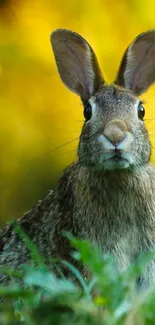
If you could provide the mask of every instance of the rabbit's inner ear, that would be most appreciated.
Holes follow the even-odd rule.
[[[139,35],[131,44],[130,44],[125,53],[122,61],[120,67],[115,83],[131,90],[137,95],[143,94],[151,84],[155,82],[155,30],[151,30]]]
[[[69,89],[76,93],[81,97],[83,101],[87,101],[98,89],[103,82],[103,78],[94,52],[88,43],[79,35],[68,30],[58,29],[51,34],[51,42],[57,66],[60,76],[62,80]]]

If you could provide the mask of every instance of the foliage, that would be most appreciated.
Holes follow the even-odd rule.
[[[130,265],[126,271],[119,273],[115,262],[112,256],[106,254],[104,258],[96,247],[92,248],[89,242],[71,237],[71,242],[74,249],[74,258],[85,265],[85,267],[89,272],[89,278],[83,278],[79,271],[72,265],[64,261],[61,262],[66,265],[77,279],[76,284],[71,278],[67,280],[64,276],[57,278],[54,273],[48,269],[46,265],[41,262],[38,266],[26,267],[19,273],[14,273],[14,276],[22,278],[24,286],[15,282],[8,286],[0,286],[0,296],[5,298],[5,305],[0,306],[0,325],[7,325],[19,324],[28,325],[66,325],[70,324],[85,325],[137,325],[154,324],[155,320],[155,287],[148,292],[137,294],[135,290],[135,284],[136,280],[141,274],[143,269],[149,261],[153,258],[154,254],[147,255],[142,257],[138,265]],[[34,253],[32,255],[34,259],[36,255],[36,250],[33,246]],[[11,273],[11,270],[0,270],[4,272]]]

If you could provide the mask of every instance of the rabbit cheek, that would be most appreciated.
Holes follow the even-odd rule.
[[[94,153],[95,144],[95,140],[92,134],[91,126],[90,123],[84,125],[82,133],[80,137],[80,141],[78,147],[78,151],[79,161],[81,165],[90,167],[94,167],[96,163],[96,159]]]
[[[151,143],[149,137],[148,132],[145,127],[144,124],[140,123],[140,125],[138,129],[136,124],[132,129],[133,129],[134,139],[132,150],[134,154],[135,165],[143,165],[141,164],[146,163],[150,160],[151,152]]]

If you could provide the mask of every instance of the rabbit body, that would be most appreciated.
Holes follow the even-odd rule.
[[[81,133],[78,150],[78,160],[66,169],[60,179],[55,190],[50,192],[44,200],[39,202],[37,206],[25,214],[19,221],[20,225],[38,247],[41,254],[48,259],[57,256],[69,260],[71,259],[69,241],[62,235],[62,231],[68,231],[80,238],[88,239],[92,244],[96,244],[103,253],[111,253],[115,258],[121,272],[125,270],[127,266],[138,259],[141,254],[155,249],[155,169],[150,162],[151,146],[148,133],[143,121],[143,107],[138,97],[153,81],[151,69],[145,73],[138,60],[139,52],[144,52],[147,57],[145,65],[152,60],[150,41],[154,44],[155,31],[150,31],[141,35],[129,46],[122,63],[115,83],[107,86],[101,74],[94,52],[86,41],[80,35],[64,30],[57,30],[52,37],[52,44],[59,72],[62,79],[69,88],[79,94],[84,106],[85,122]],[[15,269],[30,262],[30,253],[24,242],[13,229],[10,223],[1,233],[0,246],[0,266],[8,266]],[[140,280],[140,288],[147,288],[155,282],[155,266],[153,260],[144,271],[144,275]],[[6,275],[0,274],[0,282],[6,283],[10,280]],[[63,61],[61,57],[63,52]]]
[[[43,256],[50,258],[56,256],[60,256],[65,259],[70,260],[70,250],[67,241],[60,235],[63,230],[71,231],[76,236],[82,238],[89,239],[91,243],[96,243],[103,253],[110,253],[114,255],[121,272],[142,253],[155,249],[155,237],[154,233],[155,225],[155,202],[154,197],[155,185],[155,168],[148,164],[131,172],[127,171],[115,173],[105,173],[103,176],[101,172],[90,172],[89,168],[81,166],[77,163],[70,166],[64,173],[55,191],[49,193],[45,200],[41,202],[33,209],[24,215],[20,222],[21,226],[29,235],[37,245],[40,252]],[[0,262],[1,266],[8,266],[15,269],[20,266],[29,263],[30,257],[29,251],[24,243],[12,229],[9,224],[3,232],[3,251],[0,256]],[[155,267],[152,263],[149,270],[146,271],[142,286],[147,287],[155,280]],[[0,280],[4,282],[8,282],[8,276],[1,275]]]

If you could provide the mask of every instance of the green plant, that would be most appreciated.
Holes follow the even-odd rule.
[[[32,267],[25,267],[21,272],[4,269],[0,272],[6,272],[13,277],[22,279],[22,284],[14,283],[5,287],[0,285],[0,296],[5,298],[5,304],[0,307],[0,325],[7,325],[21,324],[28,325],[49,325],[53,324],[64,325],[72,324],[83,325],[101,325],[120,325],[155,324],[155,291],[153,287],[149,292],[138,295],[135,291],[135,283],[137,278],[143,271],[143,269],[153,257],[154,253],[142,257],[138,264],[130,265],[128,269],[120,274],[116,264],[112,256],[106,255],[103,256],[96,247],[92,247],[88,241],[78,239],[67,234],[75,251],[73,255],[75,259],[84,264],[89,273],[89,279],[84,278],[76,267],[65,261],[61,261],[59,265],[59,270],[61,264],[65,265],[74,275],[77,279],[76,285],[71,279],[67,279],[63,276],[58,278],[52,271],[48,270],[34,245],[16,225],[16,230],[21,236],[31,251],[32,261]]]

